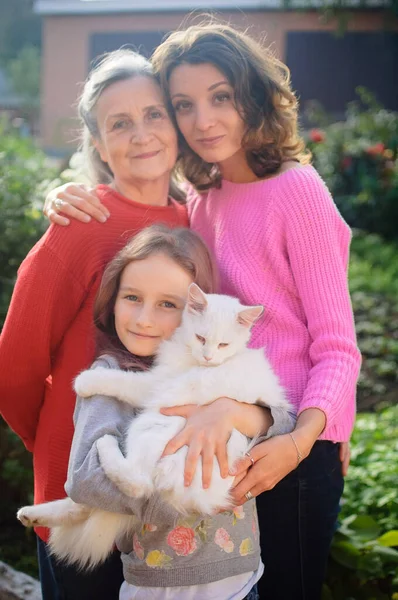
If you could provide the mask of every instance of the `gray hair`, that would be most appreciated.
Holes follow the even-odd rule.
[[[99,138],[99,132],[96,115],[96,105],[104,90],[114,83],[139,76],[144,76],[155,79],[151,63],[143,56],[132,50],[124,48],[103,55],[100,61],[91,72],[85,84],[78,106],[78,113],[83,125],[81,149],[88,174],[93,183],[102,183],[109,184],[113,179],[113,174],[107,163],[101,160],[99,153],[93,144],[93,138]]]

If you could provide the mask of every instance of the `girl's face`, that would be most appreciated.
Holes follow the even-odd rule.
[[[177,158],[177,136],[173,125],[167,112],[160,88],[156,82],[149,77],[138,76],[127,80],[116,82],[104,90],[97,103],[97,121],[100,137],[94,141],[102,160],[108,164],[115,177],[115,183],[131,184],[135,181],[154,181],[160,178],[168,178]]]
[[[170,96],[175,113],[178,126],[189,146],[206,162],[219,164],[221,169],[232,158],[238,155],[240,159],[245,156],[242,147],[242,140],[246,127],[235,105],[234,90],[223,73],[213,65],[209,63],[194,65],[185,63],[178,66],[172,72],[169,83]]]
[[[132,262],[123,270],[114,310],[116,332],[120,340],[127,350],[137,356],[151,356],[155,354],[161,341],[170,338],[173,333],[180,323],[188,292],[188,288],[193,280],[188,272],[166,255],[162,254],[156,254],[145,259]]]

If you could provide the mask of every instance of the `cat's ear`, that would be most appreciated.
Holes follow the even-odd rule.
[[[198,313],[202,314],[205,310],[208,304],[206,296],[199,286],[193,283],[189,286],[188,293],[187,308],[188,312],[193,313]]]
[[[247,307],[242,310],[238,313],[237,318],[238,323],[250,329],[259,318],[260,318],[264,311],[264,307],[260,305],[261,306],[257,306]]]

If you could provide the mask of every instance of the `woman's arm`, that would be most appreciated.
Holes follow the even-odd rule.
[[[323,429],[325,422],[325,416],[323,412],[317,409],[309,409],[302,412],[298,418],[295,430],[290,434],[277,436],[259,444],[251,449],[250,453],[254,462],[254,466],[247,456],[243,458],[234,466],[233,473],[239,482],[233,490],[232,497],[238,506],[247,501],[245,495],[249,490],[254,498],[261,493],[274,488],[276,484],[298,466],[301,461],[307,457],[314,443]]]
[[[306,388],[299,407],[296,428],[293,433],[294,442],[289,435],[266,441],[253,450],[258,461],[235,490],[235,500],[240,503],[244,500],[244,495],[249,489],[254,496],[273,487],[298,464],[298,459],[307,457],[316,440],[321,437],[325,429],[343,431],[345,440],[349,438],[355,412],[355,390],[361,361],[356,342],[355,330],[347,279],[350,233],[348,228],[338,213],[326,187],[315,172],[297,169],[295,186],[281,193],[277,206],[279,211],[278,221],[284,223],[284,232],[291,268],[306,317],[308,330],[312,340],[309,352],[311,367]],[[346,452],[342,452],[343,472],[347,469]],[[307,192],[303,198],[303,188]]]
[[[51,374],[53,358],[62,339],[78,312],[86,294],[86,289],[73,271],[69,266],[70,251],[77,253],[74,237],[63,247],[64,255],[61,260],[56,251],[56,243],[52,244],[53,233],[50,228],[28,255],[20,267],[12,298],[0,340],[0,402],[1,414],[10,426],[22,439],[29,450],[33,450],[37,424],[44,397],[47,377]]]
[[[77,503],[83,503],[103,510],[125,514],[134,514],[143,523],[151,523],[159,525],[172,524],[180,517],[178,513],[156,495],[149,500],[131,498],[122,493],[117,487],[105,474],[99,461],[96,442],[100,438],[106,434],[114,436],[122,448],[126,429],[135,414],[131,407],[112,398],[98,395],[88,399],[77,399],[74,417],[75,428],[68,468],[68,476],[65,489],[69,497]]]
[[[110,215],[108,209],[101,203],[96,194],[95,189],[79,183],[67,183],[49,192],[46,198],[43,210],[49,221],[55,224],[63,226],[69,225],[71,219],[75,219],[84,223],[88,222],[93,218],[99,222],[104,223]],[[57,207],[57,200],[61,206]]]
[[[357,346],[354,322],[347,277],[351,232],[339,214],[327,188],[315,171],[296,169],[297,184],[283,191],[277,206],[284,223],[287,251],[291,268],[305,315],[311,342],[309,353],[311,364],[306,388],[299,406],[298,414],[310,408],[320,409],[326,416],[325,428],[331,431],[335,427],[345,426],[347,440],[351,432],[355,410],[355,390],[361,362],[360,353]],[[311,433],[306,419],[304,429]]]

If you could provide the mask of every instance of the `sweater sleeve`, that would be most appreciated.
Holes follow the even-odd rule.
[[[303,308],[312,342],[310,348],[311,367],[307,386],[299,408],[298,414],[309,408],[319,408],[326,414],[328,428],[339,422],[340,417],[350,403],[355,405],[355,391],[361,360],[356,341],[354,322],[348,287],[347,275],[350,238],[350,230],[338,212],[327,188],[315,170],[297,170],[287,189],[281,187],[277,205],[281,213],[286,240],[287,255]]]
[[[103,510],[125,514],[133,514],[143,523],[150,523],[160,526],[174,525],[180,515],[160,498],[156,493],[149,500],[141,498],[137,499],[124,495],[106,475],[100,463],[97,450],[96,441],[104,435],[111,435],[117,438],[119,446],[123,447],[124,436],[128,425],[135,415],[134,409],[114,398],[98,395],[88,399],[77,399],[74,417],[75,429],[70,456],[65,491],[76,503],[83,503]],[[93,366],[115,366],[101,359]]]
[[[1,414],[8,424],[22,439],[29,450],[33,449],[37,425],[44,396],[46,381],[52,370],[52,359],[66,331],[78,312],[86,294],[86,290],[80,281],[75,277],[68,261],[68,253],[66,249],[61,260],[48,243],[51,232],[43,237],[28,255],[19,268],[17,280],[0,340],[0,402]],[[72,249],[72,242],[67,245]]]

